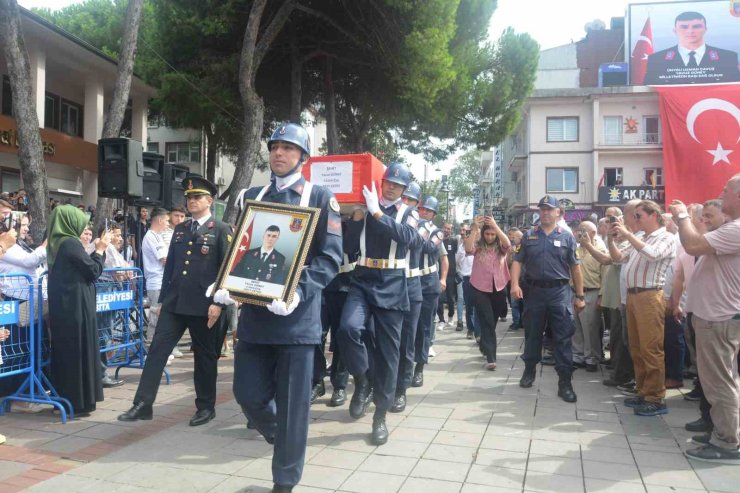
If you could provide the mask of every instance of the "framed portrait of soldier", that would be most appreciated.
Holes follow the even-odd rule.
[[[242,214],[229,252],[221,268],[216,284],[219,289],[227,289],[234,300],[257,305],[269,305],[274,300],[283,300],[287,305],[291,302],[298,284],[303,266],[319,219],[320,209],[248,200]]]

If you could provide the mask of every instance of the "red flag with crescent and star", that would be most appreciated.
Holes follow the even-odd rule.
[[[232,264],[231,272],[233,272],[246,253],[250,246],[251,240],[254,221],[253,216],[247,228],[245,235],[242,235],[239,246],[233,261]]]
[[[680,86],[655,88],[660,95],[660,106],[663,140],[664,173],[666,205],[674,199],[678,199],[686,203],[701,203],[719,196],[729,178],[740,172],[740,84],[726,85]]]
[[[631,80],[633,85],[642,85],[646,75],[648,56],[654,53],[651,23],[649,16],[645,23],[641,33],[636,42],[631,56],[630,67]]]

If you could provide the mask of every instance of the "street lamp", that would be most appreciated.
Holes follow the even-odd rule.
[[[450,205],[449,200],[450,190],[448,186],[448,178],[446,174],[441,177],[441,186],[439,190],[441,192],[446,193],[446,199],[447,209],[446,213],[447,217],[447,222],[450,223]]]

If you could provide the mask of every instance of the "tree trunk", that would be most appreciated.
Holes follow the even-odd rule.
[[[114,138],[119,137],[129,97],[137,45],[138,32],[142,13],[143,0],[129,0],[126,14],[120,54],[117,65],[118,69],[117,77],[112,99],[105,115],[101,138]],[[114,200],[98,197],[96,206],[95,231],[108,219],[112,218],[115,204]]]
[[[257,38],[260,31],[260,26],[267,0],[253,0],[244,36],[240,57],[239,86],[242,105],[244,126],[234,176],[229,188],[229,196],[223,220],[228,223],[235,223],[237,211],[235,201],[239,190],[247,188],[251,182],[255,166],[259,159],[260,145],[264,116],[264,103],[255,88],[256,74],[266,54],[276,37],[287,21],[295,6],[295,0],[285,0],[263,32],[258,43]]]
[[[206,162],[206,167],[205,171],[206,179],[215,184],[215,176],[218,153],[218,148],[215,143],[213,133],[207,127],[205,131],[207,145]]]
[[[300,51],[296,37],[294,25],[291,30],[291,53],[290,57],[291,63],[291,96],[290,113],[289,118],[291,122],[300,124],[301,111],[302,87],[302,63],[300,55]]]
[[[30,225],[31,236],[39,242],[46,230],[48,213],[48,189],[45,164],[33,89],[29,59],[22,32],[19,9],[16,0],[0,0],[0,38],[8,70],[12,94],[12,107],[17,127],[19,164],[24,185],[29,197],[29,213],[33,219]]]
[[[324,86],[327,134],[327,151],[330,156],[339,152],[339,141],[337,129],[336,106],[336,96],[333,83],[333,60],[328,55],[325,60]]]

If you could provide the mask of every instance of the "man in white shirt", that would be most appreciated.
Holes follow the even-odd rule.
[[[168,229],[168,211],[162,208],[156,207],[152,210],[150,228],[145,235],[142,241],[142,252],[144,273],[150,306],[148,322],[148,338],[152,341],[157,323],[159,312],[159,298],[168,248],[162,234]]]

